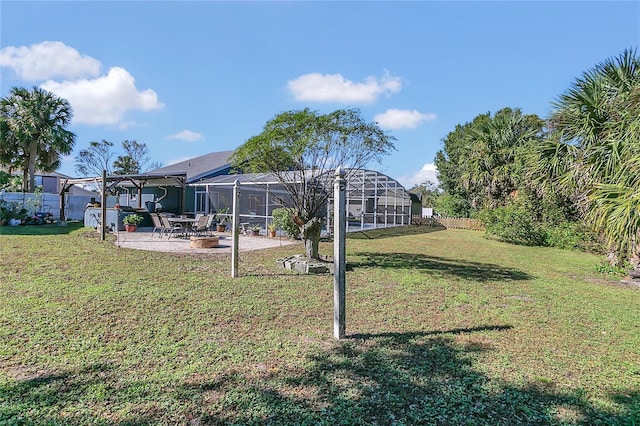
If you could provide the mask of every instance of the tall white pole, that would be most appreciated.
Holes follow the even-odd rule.
[[[101,241],[105,241],[106,237],[106,225],[107,221],[106,212],[106,205],[107,197],[106,190],[107,186],[106,181],[106,170],[103,169],[102,173],[101,194],[101,216],[100,233],[100,237]]]
[[[238,230],[240,225],[239,220],[239,212],[240,182],[236,179],[233,186],[233,196],[232,207],[233,211],[232,222],[232,255],[231,276],[235,278],[239,276],[238,272],[239,258],[239,232]]]
[[[334,338],[341,339],[345,336],[346,312],[345,304],[346,298],[346,277],[345,275],[346,263],[345,253],[346,249],[346,214],[345,195],[346,183],[344,171],[340,168],[335,170],[334,191]]]

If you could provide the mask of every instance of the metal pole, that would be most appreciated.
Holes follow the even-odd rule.
[[[346,282],[345,272],[346,266],[345,252],[346,250],[346,220],[345,195],[346,183],[344,171],[340,167],[335,171],[334,190],[334,295],[334,338],[341,339],[345,336],[346,312],[345,304]]]
[[[240,192],[239,190],[240,184],[239,180],[236,179],[233,186],[233,196],[232,207],[233,211],[232,222],[232,255],[231,276],[234,278],[238,277],[238,266],[239,262],[238,259],[239,233],[238,231],[240,223],[239,222],[239,202]]]
[[[100,237],[101,241],[105,241],[106,237],[106,203],[107,199],[106,190],[106,170],[103,170],[102,173],[101,197],[101,216]]]
[[[361,225],[360,230],[364,230],[364,224],[366,208],[365,189],[366,179],[364,170],[362,170],[362,178],[361,199]]]

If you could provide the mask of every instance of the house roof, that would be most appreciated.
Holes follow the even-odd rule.
[[[115,175],[110,175],[106,177],[106,185],[110,188],[116,186],[133,186],[137,187],[148,186],[180,186],[184,187],[186,178],[184,173],[158,173],[154,171],[149,173],[141,174]],[[65,190],[71,185],[80,184],[86,184],[101,185],[102,181],[102,176],[97,177],[79,178],[67,179],[63,181],[63,186]]]
[[[234,151],[222,151],[207,154],[177,163],[162,167],[148,172],[151,174],[167,174],[186,173],[188,183],[196,182],[205,179],[222,174],[227,174],[231,167],[229,160]]]
[[[40,170],[36,170],[34,174],[34,175],[39,176],[57,177],[61,179],[67,179],[71,177],[67,175],[65,175],[56,171],[50,172],[44,172]],[[9,168],[4,166],[0,166],[0,171],[1,171],[15,175],[17,175],[21,176],[22,174],[22,170],[17,169],[13,169],[11,172]]]

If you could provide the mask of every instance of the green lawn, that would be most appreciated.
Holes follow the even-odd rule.
[[[229,256],[189,256],[122,249],[98,239],[95,233],[71,224],[65,228],[53,226],[0,228],[0,424],[381,424],[476,424],[480,425],[551,424],[640,424],[640,290],[619,284],[620,277],[598,273],[595,268],[603,260],[593,255],[545,248],[513,246],[484,239],[481,232],[411,228],[353,234],[347,242],[347,339],[337,342],[332,337],[332,276],[303,276],[276,268],[274,259],[303,251],[301,245],[241,254],[241,278],[231,279]],[[332,243],[323,243],[320,253],[331,254]]]

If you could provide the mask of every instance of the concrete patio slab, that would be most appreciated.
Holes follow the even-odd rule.
[[[231,254],[232,248],[232,237],[231,233],[223,233],[213,232],[212,234],[219,238],[219,246],[211,248],[192,248],[190,242],[189,238],[174,237],[168,238],[164,236],[160,238],[157,232],[152,236],[152,228],[139,228],[134,232],[121,231],[112,233],[116,238],[115,244],[121,247],[141,250],[180,253],[215,254]],[[268,238],[265,236],[255,236],[239,235],[239,251],[243,252],[296,244],[301,244],[301,242],[285,237]]]

